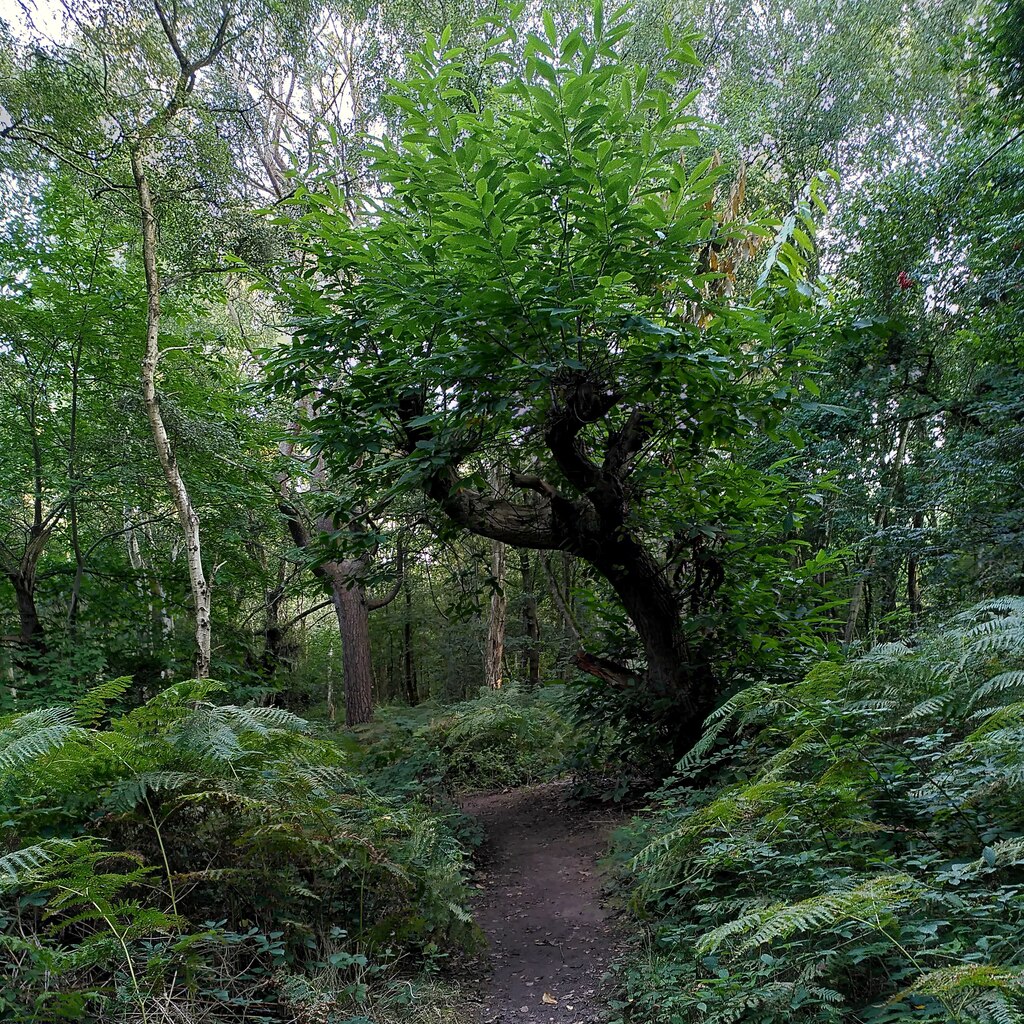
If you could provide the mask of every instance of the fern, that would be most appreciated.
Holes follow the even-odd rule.
[[[423,808],[380,798],[349,769],[338,747],[314,737],[307,723],[281,708],[215,704],[224,687],[212,681],[178,683],[125,715],[107,711],[123,690],[123,681],[113,681],[76,705],[12,717],[0,722],[0,777],[14,801],[6,851],[0,859],[0,892],[25,901],[28,917],[9,916],[10,926],[30,933],[33,941],[19,945],[0,929],[0,949],[13,951],[9,966],[0,955],[0,985],[27,958],[50,989],[87,988],[103,1014],[121,1004],[136,1005],[166,991],[185,992],[199,971],[221,972],[215,988],[230,990],[230,1000],[253,1001],[252,1019],[267,1015],[252,982],[235,982],[234,975],[267,978],[276,970],[285,947],[294,964],[315,964],[338,926],[358,941],[387,942],[399,951],[471,933],[461,849],[445,825]],[[279,940],[252,933],[252,921],[274,921]],[[45,995],[30,982],[17,988],[30,1002]],[[42,904],[46,927],[31,908]]]
[[[47,865],[51,864],[60,856],[81,848],[81,841],[56,837],[44,840],[38,843],[12,851],[0,857],[0,889],[12,889],[24,881],[25,877]]]
[[[75,717],[81,726],[91,726],[96,725],[107,711],[110,705],[124,695],[130,687],[132,681],[131,677],[125,676],[113,679],[100,684],[90,689],[86,695],[78,700],[74,707]]]
[[[827,891],[813,898],[790,905],[780,905],[747,915],[710,932],[698,941],[697,950],[706,953],[719,948],[725,940],[738,935],[749,935],[742,948],[768,945],[797,933],[835,925],[844,921],[852,921],[881,930],[887,926],[897,911],[905,908],[922,895],[923,887],[907,874],[895,874],[866,879],[848,888]]]
[[[737,1022],[891,1020],[902,1010],[936,1024],[1019,1020],[1024,1001],[1019,979],[1024,962],[1019,884],[1024,852],[1024,598],[986,601],[912,643],[885,645],[845,664],[823,663],[794,683],[753,686],[733,696],[709,717],[703,740],[666,784],[649,814],[636,822],[629,834],[632,904],[648,922],[655,954],[625,972],[631,998],[650,1009],[649,1021]],[[686,787],[696,769],[704,772],[701,789]]]
[[[113,812],[128,812],[147,800],[150,795],[165,793],[201,786],[203,780],[194,773],[167,771],[148,771],[128,776],[113,783],[109,789],[103,804]]]
[[[41,709],[8,719],[0,730],[0,772],[8,772],[36,761],[43,755],[67,742],[84,734],[76,722],[74,711],[66,706],[47,709]]]
[[[996,675],[977,688],[974,693],[974,701],[977,702],[981,698],[1003,693],[1014,690],[1024,690],[1024,669],[1013,669]]]
[[[1024,1019],[1021,1007],[1024,1000],[1024,967],[1007,967],[984,964],[956,964],[931,971],[916,979],[913,984],[895,996],[893,1002],[923,994],[933,996],[947,1006],[960,1020],[981,1021],[990,1020],[999,1024],[1017,1024]]]

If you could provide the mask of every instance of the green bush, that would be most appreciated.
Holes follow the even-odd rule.
[[[158,1019],[162,1007],[174,1006],[181,1019],[291,1020],[300,1014],[305,993],[316,992],[317,1020],[346,1020],[367,1001],[369,983],[400,955],[433,956],[441,943],[470,939],[460,846],[441,820],[418,805],[379,797],[352,770],[338,746],[312,736],[306,723],[280,708],[217,705],[218,683],[182,682],[128,713],[105,721],[107,704],[123,693],[127,680],[101,687],[76,706],[39,710],[0,721],[0,786],[5,854],[0,860],[0,1018],[5,1019]]]
[[[442,803],[459,789],[515,786],[548,779],[561,772],[574,733],[562,710],[562,686],[550,686],[532,694],[514,685],[497,690],[482,688],[477,698],[445,707],[432,702],[413,708],[382,709],[375,722],[361,730],[359,737],[362,752],[359,765],[378,790],[399,795],[430,793]]]
[[[571,738],[571,729],[560,708],[561,688],[548,687],[535,694],[526,693],[513,685],[498,690],[482,689],[479,698],[453,706],[419,732],[417,737],[429,751],[435,751],[440,760],[442,775],[446,783],[458,789],[515,786],[550,779],[562,768],[566,751]]]
[[[1011,598],[978,605],[917,645],[886,644],[848,665],[822,663],[798,683],[746,688],[712,716],[703,743],[680,763],[651,810],[620,837],[618,859],[627,874],[632,908],[646,924],[643,954],[623,969],[624,998],[616,1004],[622,1021],[767,1024],[771,1022],[1010,1022],[1024,1019],[1024,645],[1024,599]]]

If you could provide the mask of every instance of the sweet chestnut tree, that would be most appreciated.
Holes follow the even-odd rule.
[[[401,128],[368,148],[373,194],[354,196],[328,173],[298,190],[292,202],[306,261],[284,286],[298,318],[294,340],[277,361],[282,380],[313,400],[321,447],[352,470],[352,485],[362,491],[421,491],[451,522],[475,534],[525,548],[568,551],[586,561],[609,585],[629,621],[634,648],[579,654],[579,666],[615,685],[639,686],[672,708],[672,746],[691,743],[720,686],[716,646],[746,630],[751,607],[776,614],[780,598],[770,576],[787,558],[797,504],[782,479],[750,456],[802,388],[810,365],[814,326],[799,248],[808,238],[799,213],[782,224],[743,216],[743,180],[701,154],[701,125],[679,83],[695,61],[689,39],[666,35],[660,70],[628,58],[631,25],[596,8],[588,24],[561,36],[548,16],[542,34],[518,35],[509,23],[495,23],[486,64],[507,67],[503,83],[481,92],[479,55],[430,39],[391,98]]]

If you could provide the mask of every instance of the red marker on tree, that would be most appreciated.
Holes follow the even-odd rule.
[[[901,291],[913,288],[916,283],[912,277],[905,271],[900,271],[897,276],[897,284]]]

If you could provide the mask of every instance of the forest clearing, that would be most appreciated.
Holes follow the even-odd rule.
[[[1020,0],[640,0],[612,10],[600,0],[0,0],[0,1021],[37,1024],[1003,1024],[1024,1021],[1024,2]]]

